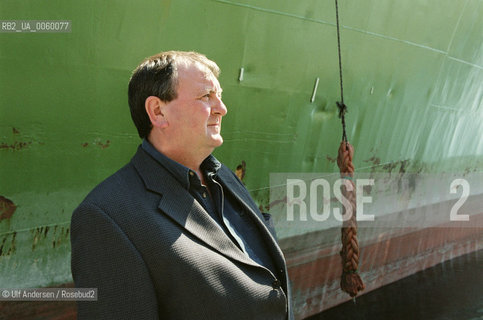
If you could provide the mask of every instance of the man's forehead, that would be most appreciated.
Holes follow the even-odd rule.
[[[212,90],[214,89],[221,92],[221,88],[218,80],[211,70],[199,63],[193,63],[189,65],[183,65],[179,66],[178,70],[178,74],[180,79],[184,79],[195,80],[198,84],[200,88],[206,88]]]
[[[216,78],[212,71],[206,66],[198,62],[185,62],[187,63],[182,63],[177,66],[178,72],[185,73],[197,74],[201,77],[208,79],[212,77]]]
[[[211,70],[205,66],[200,64],[197,64],[196,66],[199,71],[202,75],[203,79],[206,80],[205,86],[215,87],[219,89],[220,89],[220,85],[218,80]]]

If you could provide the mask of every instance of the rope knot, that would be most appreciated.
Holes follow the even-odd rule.
[[[336,102],[337,106],[339,110],[339,118],[341,118],[345,116],[345,115],[348,111],[347,106],[342,102]]]

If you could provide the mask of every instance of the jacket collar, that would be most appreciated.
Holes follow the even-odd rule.
[[[204,209],[182,186],[178,180],[174,178],[170,173],[140,147],[131,161],[144,182],[147,189],[161,195],[161,199],[158,206],[162,213],[168,216],[176,223],[219,253],[227,257],[249,265],[260,267],[245,255],[231,240],[225,233],[212,219]]]

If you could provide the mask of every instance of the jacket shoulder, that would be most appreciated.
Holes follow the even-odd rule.
[[[89,202],[97,204],[104,203],[111,198],[116,197],[122,197],[124,192],[125,194],[129,190],[136,190],[135,185],[141,183],[135,169],[130,162],[123,167],[107,178],[101,182],[90,191],[87,195],[82,203]]]
[[[138,163],[148,157],[147,156],[140,146],[137,151],[129,162],[117,171],[101,182],[90,191],[84,199],[83,203],[107,204],[111,201],[120,201],[123,199],[127,199],[134,194],[137,194],[145,190],[145,185],[137,167],[139,167]],[[151,171],[151,167],[145,170]],[[102,208],[99,204],[98,206]]]

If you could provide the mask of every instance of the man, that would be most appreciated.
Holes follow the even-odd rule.
[[[222,90],[218,81],[219,67],[199,53],[170,51],[161,53],[146,59],[135,69],[129,84],[129,104],[132,117],[143,142],[129,163],[94,189],[73,213],[71,225],[72,272],[76,287],[98,288],[98,302],[78,302],[78,319],[291,319],[289,287],[285,261],[267,215],[261,213],[240,180],[211,154],[214,149],[222,144],[221,121],[227,110],[221,99]]]

